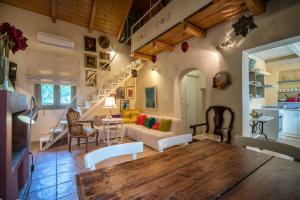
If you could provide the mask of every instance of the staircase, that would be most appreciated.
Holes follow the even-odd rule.
[[[123,85],[126,81],[132,77],[131,72],[132,69],[140,70],[143,65],[142,60],[137,59],[118,73],[117,75],[112,75],[114,76],[99,87],[97,94],[91,95],[91,99],[84,101],[84,107],[77,107],[77,111],[81,114],[80,120],[89,119],[93,119],[93,113],[91,113],[100,107],[101,103],[103,103],[106,98],[115,93],[116,89]],[[49,134],[41,137],[40,141],[47,143],[41,147],[41,150],[45,150],[49,148],[59,140],[68,134],[68,129],[67,122],[65,119],[66,114],[72,102],[76,99],[77,95],[71,100],[71,102],[65,109],[61,115],[57,123],[53,129],[51,129]]]

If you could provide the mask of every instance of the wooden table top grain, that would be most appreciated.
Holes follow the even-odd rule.
[[[293,162],[279,159],[275,159],[271,156],[251,151],[238,147],[213,141],[207,140],[196,142],[191,144],[170,149],[162,153],[106,168],[80,174],[76,178],[79,199],[83,200],[88,199],[147,199],[151,200],[156,199],[216,199],[220,198],[239,199],[239,195],[251,195],[251,187],[255,193],[256,188],[264,187],[266,185],[271,188],[273,186],[272,179],[264,179],[264,175],[270,177],[270,173],[280,173],[278,177],[288,174],[295,168],[299,171],[299,165]],[[289,172],[283,173],[281,168],[273,168],[278,165],[289,165],[289,168],[284,168]],[[285,177],[291,179],[290,184],[299,181],[299,173],[298,171],[296,180],[294,177]],[[241,187],[242,192],[238,193],[236,188]],[[260,180],[264,185],[259,186]],[[300,193],[294,192],[293,194],[297,195]],[[285,185],[290,185],[286,182]]]

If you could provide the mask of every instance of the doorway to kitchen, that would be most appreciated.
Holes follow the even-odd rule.
[[[247,136],[260,137],[276,140],[287,138],[292,139],[300,146],[300,36],[295,37],[247,50],[243,52],[243,68],[242,72],[243,76],[243,100],[243,135]],[[264,124],[259,127],[255,126],[260,123]]]

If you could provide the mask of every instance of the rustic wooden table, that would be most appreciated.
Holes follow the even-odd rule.
[[[106,168],[84,173],[77,175],[77,184],[78,194],[80,199],[176,199],[188,200],[193,199],[270,199],[300,199],[300,191],[298,187],[300,180],[300,164],[298,163],[251,151],[230,145],[207,140],[193,143],[189,145],[177,147],[155,155],[132,161]]]

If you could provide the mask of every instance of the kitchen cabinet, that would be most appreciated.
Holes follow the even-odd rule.
[[[291,135],[292,136],[296,136],[300,137],[300,110],[284,110],[283,113],[283,134]]]

